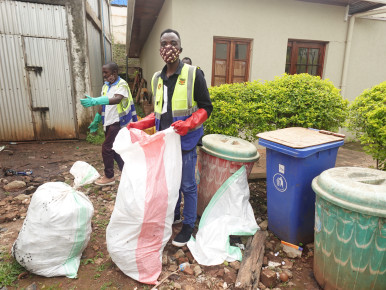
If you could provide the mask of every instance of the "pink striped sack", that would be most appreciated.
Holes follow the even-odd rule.
[[[121,156],[125,163],[121,177],[114,209],[106,232],[107,248],[110,255],[115,264],[128,276],[140,282],[148,284],[156,284],[162,269],[162,252],[172,233],[172,225],[174,217],[174,210],[178,197],[182,171],[182,160],[180,140],[180,136],[171,128],[149,136],[141,130],[122,128],[116,138],[113,148]]]

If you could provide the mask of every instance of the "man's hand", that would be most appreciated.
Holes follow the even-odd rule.
[[[137,122],[131,122],[126,126],[128,130],[129,129],[134,128],[142,130],[155,126],[155,115],[156,114],[152,113],[149,115]]]
[[[102,96],[95,98],[91,98],[90,96],[86,95],[85,94],[86,98],[85,99],[81,99],[80,101],[83,107],[89,107],[97,105],[107,105],[109,104],[109,100],[107,96]]]
[[[182,136],[184,136],[188,133],[189,129],[189,126],[186,121],[179,120],[171,124],[174,129],[176,133]]]
[[[207,118],[207,113],[205,109],[200,109],[195,112],[187,119],[185,121],[179,120],[175,122],[171,125],[174,129],[176,133],[182,136],[185,136],[189,131],[194,129],[203,124]]]

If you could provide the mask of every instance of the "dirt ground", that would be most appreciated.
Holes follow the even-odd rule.
[[[82,160],[92,164],[101,174],[103,167],[100,151],[101,146],[89,144],[85,141],[69,141],[67,142],[37,142],[33,143],[1,144],[6,146],[0,154],[0,252],[9,253],[25,218],[30,198],[38,186],[48,181],[59,181],[71,184],[73,179],[69,171],[75,161]],[[92,221],[92,232],[90,241],[86,249],[83,253],[77,279],[71,279],[64,277],[47,278],[28,273],[24,273],[15,281],[14,285],[1,288],[0,280],[0,289],[136,289],[151,289],[152,286],[139,283],[123,274],[110,258],[106,248],[105,233],[114,204],[119,182],[113,186],[99,187],[94,185],[90,185],[80,189],[88,196],[94,206],[95,212]],[[313,244],[305,245],[301,258],[290,259],[282,252],[279,240],[268,229],[266,243],[264,266],[270,261],[285,264],[290,278],[287,282],[276,281],[277,285],[269,288],[292,289],[320,289],[313,276],[312,268],[313,258]],[[202,266],[195,268],[195,272],[190,274],[179,272],[169,277],[158,289],[235,289],[234,285],[240,263],[225,263],[218,266],[208,267]],[[183,248],[184,253],[178,252],[178,248],[172,246],[170,240],[164,250],[163,269],[159,280],[173,272],[181,262],[189,261],[193,267],[197,265],[187,247]],[[258,223],[267,220],[266,191],[265,178],[249,182],[251,196],[250,200]],[[15,180],[21,180],[26,182],[26,186],[16,191],[4,191],[3,186]],[[13,169],[19,171],[29,169],[34,172],[31,176],[4,176],[3,169]],[[180,229],[181,225],[174,225],[172,239]],[[352,148],[348,146],[348,150],[355,152],[359,147]],[[280,272],[284,270],[281,266],[274,271]],[[28,194],[18,199],[19,194]],[[264,284],[259,287],[264,289]]]

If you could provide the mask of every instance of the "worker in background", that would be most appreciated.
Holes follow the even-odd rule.
[[[192,65],[192,60],[188,57],[184,57],[182,60],[183,63],[185,64]]]
[[[133,121],[137,121],[136,111],[129,87],[126,81],[119,77],[118,72],[118,65],[112,61],[102,66],[102,72],[105,83],[102,88],[101,97],[93,98],[87,95],[85,99],[80,99],[82,106],[87,107],[101,105],[93,121],[89,126],[90,132],[94,132],[98,130],[98,125],[102,120],[105,136],[105,140],[102,145],[102,155],[104,166],[104,175],[94,182],[96,184],[102,186],[115,184],[114,171],[114,159],[117,163],[121,172],[125,163],[120,156],[111,148],[120,129]]]
[[[210,115],[213,109],[210,98],[205,79],[202,72],[199,68],[185,64],[180,60],[179,55],[182,51],[180,36],[178,32],[171,29],[167,29],[161,33],[160,40],[160,54],[166,64],[161,71],[155,73],[152,79],[152,86],[155,105],[154,112],[138,122],[129,123],[127,128],[145,129],[155,125],[157,131],[164,130],[172,126],[177,133],[181,135],[182,167],[182,177],[180,191],[184,194],[183,224],[182,228],[172,242],[173,245],[180,247],[184,246],[189,240],[194,228],[197,215],[197,186],[195,178],[195,169],[197,158],[196,147],[201,141],[203,134],[203,124]],[[180,220],[180,208],[181,194],[176,206],[174,221]]]

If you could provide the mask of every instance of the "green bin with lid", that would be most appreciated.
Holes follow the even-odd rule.
[[[339,167],[327,170],[312,180],[312,187],[316,194],[315,214],[314,265],[314,274],[317,281],[323,289],[386,289],[386,172],[374,169],[355,167]]]
[[[225,181],[245,164],[248,176],[250,173],[254,164],[260,157],[260,156],[255,146],[251,143],[242,139],[235,137],[218,134],[211,134],[203,137],[202,141],[203,145],[200,149],[200,152],[198,160],[198,167],[196,179],[198,184],[198,197],[197,212],[200,217],[213,196]]]

